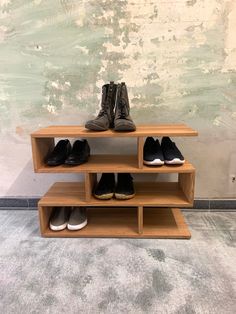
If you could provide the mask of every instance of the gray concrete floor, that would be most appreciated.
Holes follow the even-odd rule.
[[[40,237],[38,227],[37,211],[1,210],[0,218],[0,313],[92,313],[169,313],[184,314],[203,313],[232,314],[236,312],[236,212],[184,212],[192,233],[192,240],[117,239],[46,239]]]

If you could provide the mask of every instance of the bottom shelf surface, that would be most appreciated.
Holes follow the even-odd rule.
[[[143,228],[141,233],[139,234],[137,208],[135,207],[127,207],[111,208],[107,207],[103,208],[99,207],[87,207],[88,219],[88,223],[86,227],[77,231],[71,231],[67,229],[60,231],[52,231],[49,227],[49,219],[51,208],[47,207],[40,207],[39,210],[42,236],[47,237],[90,237],[139,238],[176,238],[189,239],[191,236],[180,209],[176,208],[149,208],[147,207],[143,208]]]

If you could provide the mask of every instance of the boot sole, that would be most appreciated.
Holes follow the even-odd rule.
[[[54,163],[48,162],[46,162],[47,165],[51,167],[54,167],[64,164],[64,161],[60,162],[56,162]]]
[[[134,194],[130,195],[120,194],[115,193],[115,198],[121,200],[127,200],[132,198],[136,195]]]
[[[101,126],[95,125],[97,124],[90,123],[86,123],[85,126],[86,129],[94,131],[104,131],[108,130],[108,128],[104,128]]]
[[[125,125],[118,125],[120,126],[115,126],[114,129],[115,131],[119,131],[123,132],[128,131],[135,131],[136,129],[136,127],[129,126]]]
[[[97,199],[106,200],[111,199],[113,197],[114,193],[110,193],[108,194],[98,195],[94,194],[94,195]]]
[[[88,159],[78,162],[73,162],[65,161],[65,163],[63,164],[70,166],[77,166],[85,163],[89,161],[87,160],[90,158],[86,158]]]

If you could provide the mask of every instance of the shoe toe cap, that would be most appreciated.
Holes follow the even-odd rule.
[[[135,131],[136,129],[136,127],[132,121],[130,121],[121,119],[116,121],[115,120],[115,125],[114,129],[116,130],[125,131]]]

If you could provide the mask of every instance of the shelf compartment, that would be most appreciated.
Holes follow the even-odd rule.
[[[142,230],[138,229],[138,218],[137,214],[138,210],[136,207],[117,207],[113,208],[107,207],[98,208],[90,207],[87,208],[88,218],[88,225],[83,229],[76,231],[72,231],[65,229],[58,232],[52,231],[49,227],[49,223],[50,217],[53,207],[43,207],[39,207],[40,224],[42,236],[47,237],[99,237],[104,238],[108,237],[127,238],[182,238],[189,239],[191,236],[183,217],[179,209],[163,208],[144,208],[144,225]]]
[[[143,207],[143,232],[142,237],[153,238],[182,238],[189,239],[191,238],[191,234],[188,228],[184,218],[179,208],[151,208]]]
[[[193,200],[188,199],[178,182],[134,182],[136,194],[134,198],[127,200],[118,200],[114,199],[106,200],[100,200],[91,195],[90,201],[85,195],[85,188],[83,183],[77,182],[56,182],[39,202],[39,206],[75,206],[79,205],[96,206],[120,206],[124,207],[131,206],[149,206],[153,207],[157,206],[162,207],[192,207]]]
[[[43,157],[41,159],[40,166],[36,170],[36,172],[41,173],[80,173],[84,172],[97,173],[110,173],[108,172],[117,173],[121,172],[136,173],[187,173],[194,172],[195,168],[187,161],[182,165],[174,166],[168,165],[164,165],[160,167],[149,166],[143,165],[143,168],[138,168],[138,161],[136,155],[106,155],[100,154],[98,155],[91,155],[88,162],[78,166],[74,166],[62,165],[53,167],[49,166],[42,162]]]
[[[184,124],[178,124],[174,125],[170,124],[166,124],[162,125],[144,125],[138,126],[136,131],[132,132],[115,132],[114,130],[110,130],[102,132],[98,132],[86,130],[83,126],[50,126],[31,133],[32,151],[34,167],[34,171],[38,173],[66,173],[89,172],[99,172],[98,166],[102,166],[104,172],[114,172],[114,169],[118,169],[117,172],[142,172],[143,168],[145,172],[164,172],[164,169],[159,171],[159,167],[148,167],[143,164],[143,146],[146,137],[151,136],[197,136],[197,132],[191,128]],[[88,163],[73,167],[63,165],[55,167],[50,167],[45,164],[46,156],[53,150],[55,143],[55,138],[79,138],[77,137],[88,138],[98,138],[131,137],[137,139],[137,152],[136,156],[106,155],[95,155],[91,157]],[[171,166],[168,170],[172,171]]]
[[[171,136],[169,137],[178,136],[197,136],[198,132],[184,124],[162,124],[158,125],[138,125],[136,131],[132,132],[116,132],[110,129],[102,132],[90,131],[81,126],[72,125],[68,126],[51,126],[40,129],[32,133],[31,136],[34,138],[52,138],[79,137],[87,138],[92,137],[96,138],[113,137],[137,137],[160,136]]]
[[[67,229],[58,232],[52,231],[49,227],[50,214],[52,210],[52,208],[44,207],[40,207],[41,216],[45,218],[41,225],[41,231],[43,236],[48,237],[134,237],[138,235],[137,212],[137,208],[127,208],[123,207],[119,208],[112,208],[106,207],[107,208],[94,207],[96,208],[87,207],[88,225],[84,228],[80,230],[76,231],[71,231]],[[42,212],[48,212],[49,214],[45,214]]]

